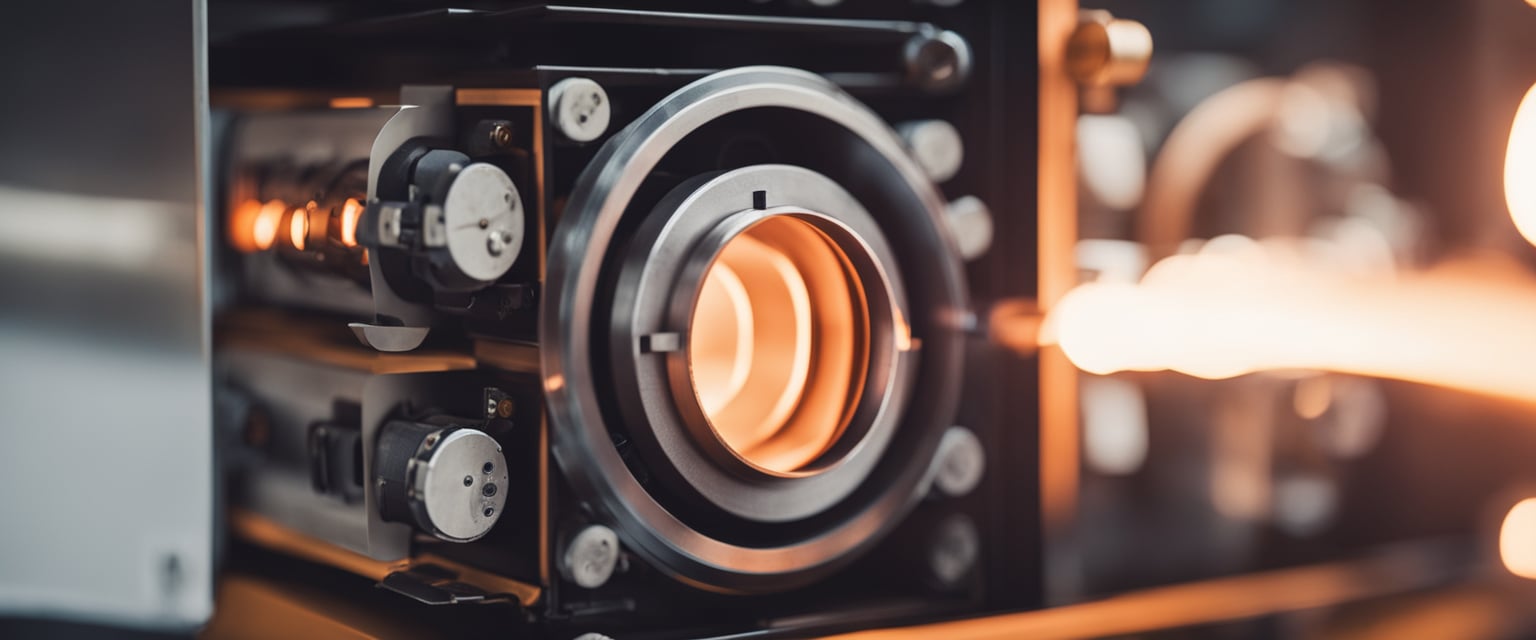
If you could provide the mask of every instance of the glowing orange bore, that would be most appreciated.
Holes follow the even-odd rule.
[[[710,426],[721,442],[742,460],[770,472],[788,473],[803,469],[831,448],[845,429],[860,396],[867,371],[869,347],[868,305],[862,288],[844,253],[824,234],[803,219],[779,215],[757,223],[728,242],[709,269],[692,315],[687,357],[693,390]]]
[[[257,200],[246,200],[238,205],[232,213],[229,231],[231,244],[238,250],[246,253],[270,249],[277,237],[281,220],[287,209],[286,203],[280,200],[271,200],[264,203]]]

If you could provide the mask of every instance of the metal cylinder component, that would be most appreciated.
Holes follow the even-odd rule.
[[[928,567],[932,579],[939,588],[950,589],[958,587],[975,568],[980,552],[980,535],[974,523],[967,515],[956,513],[949,516],[935,528],[928,549]]]
[[[968,494],[978,486],[985,472],[986,462],[985,452],[979,439],[971,430],[960,426],[952,426],[944,435],[934,460],[933,479],[932,487],[944,496],[959,497]]]
[[[909,152],[930,179],[936,182],[944,182],[954,177],[961,167],[964,157],[964,149],[962,139],[954,126],[946,121],[934,119],[904,123],[896,128],[906,143]]]
[[[567,78],[557,83],[548,90],[549,118],[557,130],[568,139],[575,142],[589,142],[597,139],[605,133],[609,125],[611,114],[609,99],[604,89],[595,81],[585,78]]]
[[[1139,82],[1146,72],[1153,49],[1152,38],[1147,28],[1139,22],[1115,18],[1106,11],[1084,11],[1081,23],[1068,41],[1068,69],[1079,83],[1089,87],[1104,87],[1125,86]]]
[[[562,557],[560,568],[564,577],[579,586],[589,589],[601,587],[611,578],[617,566],[620,552],[618,539],[614,531],[606,526],[593,524],[583,528],[566,543]]]
[[[454,275],[481,285],[496,281],[510,269],[519,256],[525,236],[525,215],[519,191],[506,173],[495,165],[476,163],[460,169],[449,187],[438,217],[434,218],[429,210],[426,225],[441,224],[441,246],[445,248],[448,260],[439,262]],[[430,238],[435,235],[429,231],[425,235]]]
[[[499,519],[507,499],[508,469],[501,447],[492,437],[476,429],[399,421],[386,424],[380,432],[375,452],[375,481],[379,489],[381,516],[386,520],[410,523],[439,538],[453,542],[469,542],[484,536]]]
[[[903,55],[909,80],[917,86],[932,93],[941,93],[956,89],[968,79],[972,66],[972,55],[968,43],[959,35],[951,31],[934,31],[914,35],[905,45]]]
[[[539,342],[560,347],[540,350],[544,375],[563,384],[547,389],[553,456],[579,496],[630,544],[625,548],[672,577],[718,591],[744,593],[782,591],[809,584],[845,565],[885,536],[920,499],[929,468],[910,461],[929,459],[954,415],[960,380],[937,372],[952,371],[963,362],[961,327],[953,320],[967,305],[960,263],[942,229],[944,204],[894,132],[876,115],[821,77],[780,67],[745,67],[715,74],[680,89],[610,137],[578,180],[549,246]],[[625,283],[626,274],[665,276],[664,272],[621,268],[618,286],[600,284],[599,270],[642,244],[633,223],[667,194],[640,193],[639,187],[669,153],[688,149],[688,133],[760,108],[789,112],[829,148],[842,148],[862,160],[854,164],[841,154],[795,153],[808,166],[748,167],[748,175],[695,175],[704,180],[720,179],[721,211],[781,216],[789,210],[841,217],[855,207],[809,202],[809,196],[837,194],[812,187],[804,174],[819,173],[858,203],[878,206],[878,233],[856,233],[866,242],[882,237],[905,248],[907,260],[890,262],[913,305],[901,317],[898,356],[920,349],[922,358],[906,358],[894,386],[907,389],[918,376],[931,375],[931,386],[887,411],[901,418],[900,428],[870,431],[859,450],[842,457],[834,449],[860,439],[840,437],[827,453],[841,460],[832,468],[809,467],[786,474],[755,473],[759,485],[744,483],[722,461],[699,450],[717,439],[707,427],[697,435],[677,416],[665,428],[652,414],[677,413],[698,401],[678,403],[670,396],[668,363],[694,338],[667,303],[642,314],[647,323],[615,322],[639,308],[615,298],[611,309],[595,303],[605,295],[632,296],[653,279],[647,276]],[[866,473],[863,486],[830,506],[808,488]],[[626,415],[646,416],[624,451],[616,446],[606,425]],[[623,455],[640,455],[660,472],[645,486],[625,466]],[[884,454],[871,457],[871,468],[858,469],[877,432],[889,434]],[[610,380],[619,382],[618,405],[606,411],[596,393]],[[683,505],[669,502],[675,491],[722,493]],[[671,301],[668,287],[659,295],[637,297],[647,307]],[[733,485],[687,478],[685,472],[737,479]],[[592,365],[606,353],[614,367],[605,374]],[[870,345],[886,344],[872,333],[886,322],[869,324]],[[683,455],[704,459],[697,464],[679,465]],[[605,325],[609,328],[608,342],[594,340]],[[792,171],[792,187],[774,186]],[[850,261],[866,252],[840,249]],[[742,498],[750,492],[762,498],[756,506]],[[674,251],[669,259],[691,258],[687,251]],[[782,517],[795,511],[808,514],[804,519]],[[713,188],[692,194],[712,198]]]
[[[983,201],[974,196],[964,196],[948,204],[945,211],[945,219],[961,255],[967,261],[973,260],[985,254],[989,249],[992,242],[994,229],[990,209]]]

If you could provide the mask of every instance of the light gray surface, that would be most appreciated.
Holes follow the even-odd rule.
[[[212,609],[214,494],[207,314],[199,216],[205,196],[199,178],[206,164],[203,3],[183,0],[108,3],[62,0],[8,5],[0,27],[0,84],[6,87],[0,118],[0,237],[8,238],[0,253],[0,435],[0,616],[58,617],[143,627],[189,629],[204,622]]]
[[[506,502],[508,483],[507,463],[500,447],[495,440],[481,431],[466,428],[453,431],[439,444],[423,469],[416,470],[414,499],[422,501],[426,513],[439,538],[456,542],[466,542],[478,539],[488,533],[501,516]],[[495,487],[490,494],[486,494],[486,487]],[[490,516],[484,515],[489,508]]]

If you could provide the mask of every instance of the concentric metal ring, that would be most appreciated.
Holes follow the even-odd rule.
[[[577,181],[549,247],[540,330],[541,357],[552,430],[552,453],[575,489],[611,524],[624,544],[647,561],[696,586],[722,591],[757,592],[787,589],[814,581],[856,556],[893,527],[918,499],[926,465],[956,407],[962,360],[961,323],[966,304],[960,265],[942,222],[943,203],[918,166],[904,152],[898,138],[881,119],[823,78],[802,71],[771,67],[746,67],[718,73],[690,84],[656,105],[606,142]],[[614,292],[600,289],[601,273],[627,207],[658,162],[689,134],[722,117],[752,109],[780,109],[818,118],[857,140],[858,149],[849,149],[849,162],[863,163],[848,190],[862,199],[874,188],[882,200],[880,224],[897,252],[921,264],[903,264],[905,282],[923,308],[911,319],[915,337],[924,343],[919,378],[925,392],[909,406],[899,429],[902,456],[885,455],[879,482],[869,481],[845,502],[857,502],[854,509],[813,532],[766,546],[735,542],[705,533],[669,510],[630,471],[614,446],[607,416],[597,395],[607,353],[594,353],[594,332],[603,330],[607,319],[594,317],[594,299]]]

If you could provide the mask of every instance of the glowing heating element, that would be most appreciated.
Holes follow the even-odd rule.
[[[272,200],[264,203],[257,200],[246,200],[235,207],[230,217],[228,232],[230,242],[237,250],[248,253],[270,249],[276,241],[283,215],[287,210],[287,204],[280,200]]]
[[[340,239],[344,246],[351,247],[357,246],[357,227],[364,208],[357,198],[349,198],[344,203],[341,210]]]
[[[309,230],[308,209],[304,208],[297,208],[290,214],[289,223],[289,240],[293,247],[301,251],[305,249],[307,237]]]
[[[1170,257],[1152,267],[1140,283],[1089,283],[1070,292],[1047,319],[1041,342],[1056,343],[1076,366],[1091,373],[1170,370],[1204,378],[1226,378],[1264,370],[1325,370],[1410,381],[1536,402],[1536,306],[1536,281],[1515,265],[1482,263],[1449,264],[1424,273],[1398,274],[1321,267],[1318,259],[1286,246],[1229,240],[1225,249]]]
[[[1506,201],[1510,214],[1517,228],[1527,241],[1536,244],[1536,86],[1527,92],[1519,107],[1512,125],[1506,153],[1504,172],[1504,186]]]
[[[745,461],[773,471],[788,472],[802,468],[826,452],[842,434],[863,386],[869,337],[867,301],[845,256],[827,236],[807,223],[785,215],[760,221],[727,243],[708,271],[692,315],[689,360],[693,389],[711,427],[728,448]]]
[[[1502,522],[1499,535],[1500,557],[1507,570],[1516,575],[1530,579],[1536,579],[1536,498],[1526,498],[1512,507]]]

